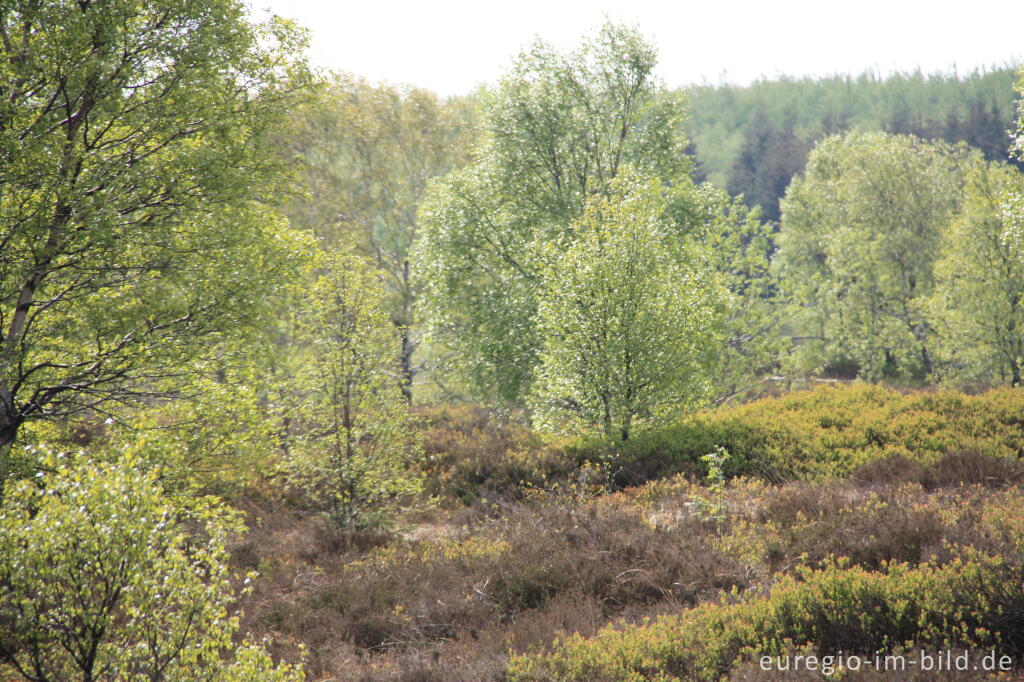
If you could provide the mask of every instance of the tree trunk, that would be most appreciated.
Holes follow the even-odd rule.
[[[402,374],[400,387],[403,396],[408,404],[412,406],[412,385],[415,372],[412,366],[412,355],[415,348],[410,337],[410,331],[408,325],[400,327],[401,353],[401,370]]]
[[[0,458],[15,441],[19,430],[24,420],[23,416],[18,414],[14,404],[14,398],[7,387],[2,387],[0,391]]]
[[[934,367],[931,355],[926,345],[922,342],[921,349],[921,355],[926,378],[932,375]]]
[[[403,277],[402,311],[403,320],[399,326],[401,343],[401,370],[402,374],[401,391],[408,405],[412,406],[412,386],[415,373],[412,363],[412,357],[416,347],[411,337],[411,329],[413,322],[415,301],[411,282],[409,262],[407,258],[403,263],[402,279]]]
[[[0,458],[4,454],[15,441],[21,425],[20,420],[12,420],[5,418],[0,418]]]

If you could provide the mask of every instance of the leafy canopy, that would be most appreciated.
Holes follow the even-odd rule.
[[[309,194],[289,202],[285,209],[292,225],[315,235],[320,245],[329,251],[341,244],[355,244],[358,252],[376,262],[387,287],[386,309],[401,333],[400,356],[405,397],[411,401],[414,381],[421,367],[415,356],[422,341],[417,306],[421,285],[410,262],[412,246],[418,231],[416,212],[430,180],[466,164],[476,129],[476,106],[468,97],[442,100],[429,91],[418,88],[371,84],[353,76],[334,74],[316,100],[298,109],[280,138],[284,153],[301,159],[300,181]]]
[[[255,26],[238,0],[126,0],[122,2],[15,0],[0,7],[0,361],[0,450],[12,443],[25,422],[64,419],[84,411],[114,413],[125,404],[172,394],[186,384],[191,360],[219,343],[228,330],[243,329],[258,322],[277,280],[294,269],[295,238],[267,204],[278,192],[281,169],[265,143],[269,132],[302,96],[308,78],[301,59],[303,35],[284,21]]]
[[[852,133],[823,140],[811,153],[804,176],[792,181],[783,204],[778,258],[783,288],[793,303],[793,333],[803,341],[801,351],[806,369],[852,361],[860,376],[876,380],[884,376],[923,377],[935,371],[933,328],[928,320],[926,303],[934,288],[933,266],[941,247],[943,230],[962,203],[965,170],[981,161],[978,155],[963,148],[906,136],[880,133]]]
[[[941,254],[935,266],[936,285],[929,312],[940,338],[941,367],[940,376],[945,380],[960,383],[1006,381],[1016,387],[1024,380],[1024,244],[1014,236],[1015,198],[1024,194],[1024,174],[1007,164],[980,165],[968,174],[963,207],[945,232]]]
[[[433,184],[421,209],[422,233],[418,250],[419,271],[424,280],[427,312],[435,337],[455,352],[471,393],[516,402],[527,394],[537,362],[541,341],[535,324],[537,294],[550,245],[563,239],[591,196],[609,193],[616,176],[628,165],[641,175],[668,181],[684,177],[689,167],[679,126],[682,104],[666,94],[653,77],[656,50],[633,29],[608,24],[575,51],[564,54],[539,41],[521,53],[494,90],[483,97],[483,141],[475,152],[476,163]]]

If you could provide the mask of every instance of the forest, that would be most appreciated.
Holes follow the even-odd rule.
[[[311,66],[306,29],[278,16],[256,21],[241,0],[0,0],[0,680],[35,682],[554,681],[1024,679],[1024,70],[1012,64],[961,74],[870,74],[669,88],[659,76],[657,47],[639,28],[607,21],[566,51],[536,38],[488,85],[456,98]]]

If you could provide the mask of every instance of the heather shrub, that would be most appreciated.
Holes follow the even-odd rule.
[[[859,545],[830,547],[848,556],[797,564],[789,571],[775,574],[767,589],[724,593],[720,600],[637,624],[616,623],[591,636],[564,636],[549,650],[513,657],[508,668],[509,680],[614,681],[717,679],[748,667],[762,655],[776,656],[799,651],[821,655],[849,654],[870,655],[907,649],[995,649],[1008,652],[1020,651],[1024,644],[1024,596],[1019,587],[1024,577],[1024,521],[1019,513],[1024,496],[1016,487],[993,493],[977,488],[925,498],[921,487],[904,486],[884,495],[872,493],[858,500],[854,489],[801,485],[787,487],[760,506],[750,525],[734,524],[735,538],[723,537],[722,545],[761,543],[790,527],[797,537],[816,537],[847,528],[851,539],[890,531],[897,538],[912,527],[942,543],[940,555],[920,563],[912,556],[906,562],[883,560],[882,555],[854,558]],[[831,523],[833,515],[855,525]],[[936,537],[938,523],[946,537]],[[900,539],[888,543],[898,548]]]
[[[636,626],[612,625],[591,638],[572,636],[558,641],[552,652],[514,657],[508,666],[509,681],[543,680],[578,681],[705,680],[726,676],[735,665],[764,656],[784,655],[796,647],[807,647],[819,654],[869,654],[906,648],[999,648],[1010,651],[1024,643],[1024,596],[1016,587],[1024,576],[1021,566],[996,557],[969,554],[944,566],[892,564],[883,571],[871,571],[838,562],[817,571],[806,569],[780,579],[767,596],[734,594],[720,603],[708,604]]]
[[[429,494],[450,497],[470,506],[483,499],[495,500],[501,498],[521,501],[527,489],[547,487],[552,481],[565,479],[577,464],[555,444],[547,444],[513,414],[501,414],[477,405],[465,404],[421,408],[420,413],[425,425],[422,433],[424,450],[428,460],[426,489]]]
[[[1016,459],[1024,449],[1024,393],[1003,387],[975,396],[950,391],[903,393],[877,385],[859,384],[820,387],[688,417],[672,425],[643,434],[618,449],[617,484],[629,485],[682,472],[699,476],[708,473],[700,458],[722,446],[731,454],[727,473],[757,476],[773,482],[804,478],[847,477],[863,466],[881,459],[898,458],[924,466],[934,464],[945,456],[959,452],[981,457]],[[935,482],[952,480],[945,474],[935,469]],[[996,474],[1006,476],[1002,468]]]

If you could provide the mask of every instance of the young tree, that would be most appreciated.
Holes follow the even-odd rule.
[[[564,249],[551,245],[553,252],[539,292],[539,330],[543,340],[535,392],[536,413],[542,423],[554,427],[597,428],[611,439],[628,440],[636,427],[699,405],[710,394],[711,372],[721,346],[723,291],[699,246],[678,232],[665,217],[666,203],[658,184],[624,177],[613,197],[592,197],[579,221],[572,226],[572,240]]]
[[[227,565],[226,539],[236,524],[216,508],[189,514],[187,518],[161,494],[154,473],[142,473],[129,459],[117,465],[74,464],[52,456],[45,464],[52,472],[34,480],[10,483],[0,511],[0,677],[6,680],[22,679],[32,682],[89,682],[97,680],[134,680],[236,682],[297,682],[305,678],[300,670],[284,665],[275,667],[263,649],[249,645],[238,648],[232,642],[239,620],[228,613],[234,596]]]
[[[945,235],[941,257],[936,265],[936,289],[931,302],[932,323],[941,337],[943,361],[942,374],[945,379],[958,382],[1006,380],[1016,387],[1024,380],[1024,244],[1013,238],[1013,197],[1024,193],[1024,175],[1006,164],[991,164],[974,168],[968,176],[964,206]]]
[[[344,528],[351,529],[386,524],[398,503],[421,490],[421,479],[413,467],[420,452],[409,409],[396,382],[399,334],[389,320],[383,304],[385,295],[378,271],[371,264],[348,251],[324,256],[298,319],[298,351],[304,354],[304,368],[295,381],[302,390],[294,410],[303,423],[297,427],[302,439],[291,455],[292,478]]]
[[[794,304],[792,320],[795,335],[811,342],[813,365],[850,359],[856,363],[860,375],[874,380],[886,375],[921,377],[931,374],[935,367],[933,331],[927,317],[925,304],[933,289],[933,267],[940,250],[942,232],[962,202],[965,169],[981,162],[979,156],[966,148],[926,142],[914,137],[873,133],[852,133],[823,140],[810,155],[805,175],[793,181],[783,202],[778,260],[781,267],[782,286]]]
[[[283,141],[289,153],[302,160],[302,175],[312,197],[292,200],[286,209],[293,225],[311,231],[327,251],[340,244],[357,243],[359,252],[373,259],[385,280],[388,312],[401,335],[402,394],[411,402],[413,381],[419,369],[413,357],[419,345],[417,302],[420,287],[410,262],[410,251],[418,230],[416,214],[430,180],[465,164],[476,129],[476,108],[468,99],[439,100],[433,93],[417,88],[370,84],[354,77],[335,75],[324,92],[323,98],[299,110]]]
[[[285,22],[251,25],[239,0],[126,0],[117,2],[14,0],[0,5],[0,449],[8,449],[27,420],[58,420],[83,411],[110,411],[125,403],[171,392],[195,355],[216,342],[217,334],[254,322],[277,274],[291,270],[291,240],[283,222],[264,206],[274,194],[279,167],[262,141],[296,100],[306,74],[299,60],[303,37]]]
[[[733,198],[707,183],[695,188],[678,185],[667,213],[678,231],[682,230],[700,244],[710,266],[718,275],[727,292],[720,357],[713,378],[712,399],[717,405],[744,396],[779,365],[788,343],[781,333],[783,307],[780,303],[778,275],[770,264],[775,247],[772,224],[761,221],[760,208],[747,208],[741,198]]]
[[[614,179],[627,164],[640,174],[668,181],[685,177],[689,167],[679,126],[682,108],[678,100],[668,97],[653,77],[656,50],[634,30],[608,24],[574,52],[562,55],[539,41],[522,53],[492,92],[484,97],[483,139],[472,165],[433,184],[421,212],[422,232],[417,256],[425,287],[426,308],[435,336],[455,352],[473,392],[510,401],[519,401],[528,393],[541,343],[535,324],[538,288],[548,245],[561,241],[589,198],[608,193]]]

